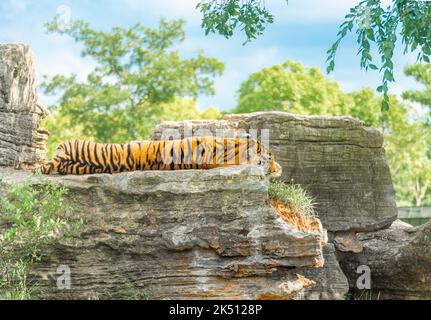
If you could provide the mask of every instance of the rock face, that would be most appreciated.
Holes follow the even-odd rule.
[[[126,290],[147,298],[170,299],[198,298],[237,299],[275,298],[279,299],[308,297],[303,288],[319,287],[316,297],[321,293],[327,298],[341,298],[348,289],[347,284],[343,287],[324,282],[329,269],[320,268],[309,274],[310,278],[304,277],[309,268],[322,267],[324,261],[320,234],[300,232],[284,222],[267,202],[268,182],[261,168],[256,166],[237,166],[222,169],[164,172],[154,171],[126,173],[113,175],[51,176],[50,181],[66,186],[70,190],[69,197],[75,210],[83,213],[86,223],[86,229],[79,238],[66,240],[53,247],[46,248],[43,262],[35,273],[40,281],[44,298],[117,298]],[[57,269],[61,264],[71,268],[71,290],[58,290],[56,286]],[[22,172],[3,172],[5,184],[20,181],[27,175]],[[330,257],[328,267],[334,263]]]
[[[368,266],[371,276],[371,289],[367,293],[371,298],[388,299],[431,299],[431,221],[419,227],[413,227],[397,219],[388,229],[370,233],[361,233],[356,236],[363,246],[363,251],[357,254],[353,253],[339,252],[338,254],[342,268],[349,280],[350,287],[357,296],[361,296],[361,291],[357,289],[357,280],[361,273],[356,273],[359,266]]]
[[[268,133],[270,146],[274,151],[278,161],[283,168],[283,177],[285,181],[297,183],[308,190],[315,199],[317,210],[324,226],[329,231],[373,231],[389,226],[397,217],[395,198],[392,182],[383,147],[383,135],[377,130],[363,126],[361,122],[348,117],[299,116],[281,112],[267,112],[241,115],[227,115],[223,121],[200,121],[166,122],[159,125],[153,135],[154,140],[168,137],[178,131],[180,136],[207,134],[217,134],[227,129],[227,135],[234,135],[236,130],[258,136]]]
[[[33,57],[28,46],[22,44],[14,45],[0,45],[0,166],[27,169],[31,169],[37,164],[43,162],[45,158],[45,144],[48,134],[45,129],[39,128],[41,119],[46,116],[47,112],[44,108],[37,104],[37,97],[33,64]]]
[[[334,300],[345,299],[348,292],[349,285],[348,281],[341,268],[337,260],[335,252],[334,245],[328,242],[323,248],[325,263],[323,267],[318,269],[312,269],[308,268],[303,270],[302,275],[316,283],[316,285],[305,289],[303,293],[301,293],[300,298],[308,300]]]

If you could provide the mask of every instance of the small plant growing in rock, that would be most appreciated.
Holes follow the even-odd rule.
[[[273,199],[281,202],[290,208],[293,214],[304,214],[312,218],[316,217],[316,213],[314,209],[314,200],[301,186],[294,184],[287,184],[283,182],[279,181],[274,181],[270,183],[269,192],[269,196]]]
[[[299,230],[306,232],[315,231],[319,233],[324,232],[320,222],[317,218],[317,214],[314,208],[314,200],[301,186],[294,184],[289,184],[279,181],[272,181],[269,187],[269,200],[272,207],[277,211],[284,221],[294,226]]]
[[[74,235],[82,229],[83,223],[81,218],[72,216],[72,209],[65,199],[68,190],[58,185],[50,183],[38,175],[36,185],[32,178],[19,183],[14,183],[8,186],[3,186],[2,195],[0,203],[0,299],[33,299],[36,292],[36,284],[29,279],[29,272],[32,266],[41,259],[41,248],[57,240],[61,237]]]

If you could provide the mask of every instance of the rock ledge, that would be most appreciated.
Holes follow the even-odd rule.
[[[82,212],[86,222],[86,228],[79,238],[66,240],[53,247],[45,249],[44,260],[35,273],[41,282],[44,298],[110,298],[120,294],[126,286],[151,298],[166,299],[204,298],[229,299],[252,299],[269,297],[294,298],[311,284],[308,280],[322,282],[322,274],[311,273],[299,292],[291,292],[291,288],[297,288],[305,270],[322,267],[324,261],[320,234],[304,233],[285,223],[270,206],[267,198],[268,182],[261,168],[248,165],[209,170],[193,170],[166,172],[154,171],[125,173],[113,175],[49,176],[49,180],[70,188],[69,198],[77,212]],[[56,288],[56,271],[59,265],[70,266],[72,274],[72,289],[61,291]],[[0,170],[0,174],[4,176],[3,184],[21,181],[28,175],[22,171]],[[335,291],[325,292],[326,287],[319,285],[319,292],[327,298],[343,296],[347,290],[347,284]]]

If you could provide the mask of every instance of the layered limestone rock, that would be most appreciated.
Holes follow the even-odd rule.
[[[419,227],[414,227],[398,220],[387,229],[374,232],[357,234],[357,239],[363,246],[362,252],[358,253],[338,251],[338,255],[343,271],[348,277],[350,286],[356,297],[367,297],[371,299],[431,299],[431,221]],[[357,282],[359,277],[365,273],[359,267],[366,266],[371,274],[370,289],[358,287]],[[364,284],[361,279],[360,283]]]
[[[283,168],[283,179],[288,182],[293,182],[301,185],[315,198],[316,208],[324,226],[329,231],[373,231],[389,226],[397,217],[395,198],[391,177],[383,146],[383,136],[378,130],[365,127],[361,122],[349,117],[300,116],[282,112],[262,112],[242,115],[227,115],[222,121],[202,121],[164,122],[157,127],[153,135],[153,139],[195,135],[211,134],[242,135],[245,131],[257,137],[268,138],[270,146],[274,151],[277,160]]]
[[[348,281],[341,268],[337,260],[335,252],[334,245],[328,242],[323,248],[323,253],[325,262],[323,268],[310,268],[304,269],[301,273],[303,276],[315,282],[315,285],[305,289],[299,296],[301,299],[312,300],[334,300],[345,299],[348,292],[349,285]]]
[[[344,287],[322,281],[321,276],[312,272],[304,276],[309,269],[320,268],[327,274],[332,272],[322,267],[324,263],[322,251],[322,235],[315,233],[304,233],[285,223],[272,208],[268,202],[268,181],[260,167],[247,165],[209,170],[194,170],[163,172],[157,171],[135,172],[112,175],[48,176],[49,180],[67,187],[70,191],[68,196],[76,212],[82,212],[85,222],[85,231],[77,238],[64,240],[56,245],[44,249],[44,259],[35,273],[42,289],[42,298],[124,298],[124,292],[146,298],[170,299],[201,298],[230,299],[294,299],[308,296],[314,286],[319,290],[311,297],[342,298],[348,289],[347,282]],[[58,266],[67,266],[71,271],[71,290],[58,290],[56,284]],[[23,180],[27,174],[17,171],[2,172],[4,185]],[[332,277],[338,276],[344,279],[344,275],[335,273]],[[326,267],[332,268],[331,257]]]
[[[20,44],[12,45],[13,44],[4,45],[0,44],[0,166],[27,169],[33,168],[38,164],[44,161],[45,157],[45,144],[48,134],[45,129],[40,128],[40,121],[46,116],[47,112],[44,108],[37,103],[37,97],[32,53],[27,45]]]

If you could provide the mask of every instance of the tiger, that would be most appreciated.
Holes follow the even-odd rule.
[[[260,165],[271,178],[278,178],[282,173],[281,167],[276,161],[271,151],[263,146],[259,141],[248,138],[220,138],[212,136],[201,136],[176,140],[142,141],[136,141],[125,144],[103,144],[80,140],[74,140],[62,143],[58,148],[54,157],[48,162],[42,165],[37,171],[46,174],[56,173],[63,175],[103,174],[102,173],[112,174],[131,171],[150,170],[170,170],[209,169],[244,164],[251,164]]]

